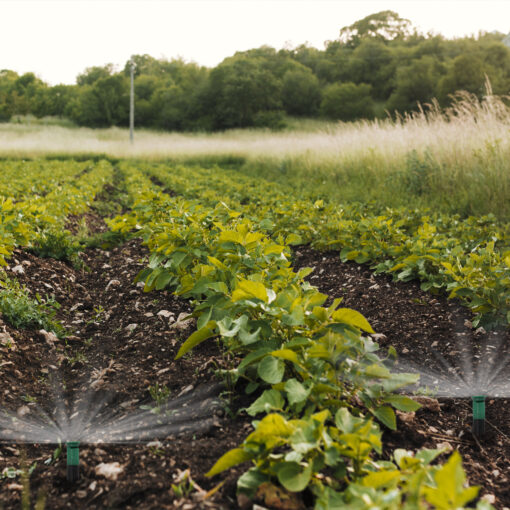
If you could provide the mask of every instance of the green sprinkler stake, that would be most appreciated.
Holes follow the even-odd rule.
[[[67,480],[71,482],[76,482],[79,478],[79,441],[69,441],[66,443],[67,451]]]
[[[484,435],[485,431],[485,396],[472,396],[473,420],[473,424],[472,431],[475,436],[480,437]]]

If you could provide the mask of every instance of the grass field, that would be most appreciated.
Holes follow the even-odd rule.
[[[102,154],[117,158],[138,158],[146,160],[174,160],[229,163],[248,174],[291,183],[300,188],[315,188],[318,192],[342,201],[374,201],[382,206],[409,206],[428,207],[465,216],[492,213],[501,220],[510,222],[510,139],[509,134],[510,110],[501,98],[489,95],[482,102],[468,95],[460,95],[451,110],[442,113],[433,106],[415,115],[393,121],[389,120],[338,124],[313,120],[292,120],[286,130],[278,132],[266,130],[233,130],[220,133],[169,133],[140,130],[136,132],[134,145],[130,144],[128,130],[119,128],[102,129],[72,128],[55,125],[25,124],[0,124],[0,157],[27,157],[65,155]]]

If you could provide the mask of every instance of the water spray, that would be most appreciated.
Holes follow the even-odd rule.
[[[475,436],[480,437],[484,435],[485,431],[485,396],[473,396],[472,399],[473,421],[472,431]]]
[[[67,480],[71,482],[76,482],[79,478],[79,441],[69,441],[66,443],[67,451]]]

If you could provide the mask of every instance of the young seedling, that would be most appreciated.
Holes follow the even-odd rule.
[[[485,431],[485,396],[472,396],[473,420],[472,432],[475,436],[480,437],[484,435]]]
[[[67,481],[74,482],[79,480],[79,441],[69,441],[66,443],[67,451]]]

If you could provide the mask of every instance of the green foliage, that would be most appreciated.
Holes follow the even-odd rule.
[[[437,92],[437,84],[442,73],[444,73],[442,64],[436,59],[428,54],[418,59],[412,61],[409,65],[400,67],[396,74],[396,85],[387,102],[386,107],[391,112],[397,111],[401,112],[417,110],[419,104],[423,105],[431,103]],[[448,94],[457,89],[453,86],[447,86],[445,83],[445,90],[448,90]]]
[[[72,238],[69,232],[53,228],[39,232],[35,238],[32,245],[31,250],[34,254],[44,258],[53,258],[57,260],[65,261],[77,267],[81,265],[79,254],[81,250],[80,244]]]
[[[374,332],[366,319],[356,311],[340,307],[340,298],[325,308],[326,296],[304,281],[310,270],[292,271],[289,244],[303,241],[312,232],[322,232],[321,218],[328,217],[328,225],[338,219],[323,201],[304,201],[301,215],[299,199],[286,200],[275,190],[260,183],[238,182],[218,170],[172,169],[166,165],[145,166],[145,171],[163,183],[172,182],[173,189],[201,198],[171,197],[156,190],[149,179],[133,166],[122,163],[122,169],[130,183],[128,189],[138,197],[132,211],[109,221],[113,231],[126,232],[136,228],[151,250],[150,264],[137,275],[137,281],[145,282],[145,291],[167,288],[194,302],[198,329],[182,345],[177,357],[210,338],[218,338],[226,350],[242,360],[228,372],[231,380],[243,379],[248,383],[246,392],[259,396],[246,411],[253,416],[262,415],[254,430],[239,447],[228,452],[209,470],[210,477],[240,463],[251,462],[251,467],[239,480],[238,489],[251,497],[263,481],[277,482],[291,492],[310,491],[315,497],[315,508],[400,508],[404,501],[414,501],[416,508],[426,508],[443,493],[461,507],[476,496],[477,489],[463,487],[463,471],[455,456],[443,467],[430,464],[442,451],[422,450],[416,453],[396,450],[391,461],[382,460],[382,434],[378,421],[393,430],[396,425],[394,408],[405,411],[417,410],[415,401],[399,393],[400,389],[418,380],[413,374],[392,374],[378,354],[378,347],[365,333]],[[453,482],[443,473],[456,472]],[[231,189],[230,198],[222,193],[225,188]],[[242,205],[244,196],[251,201]]]
[[[370,263],[377,272],[389,272],[396,280],[405,281],[420,279],[423,289],[432,292],[447,292],[452,298],[456,297],[475,312],[474,325],[493,326],[497,323],[508,323],[510,308],[509,252],[510,230],[508,225],[500,225],[492,215],[462,219],[458,216],[406,208],[392,209],[363,204],[340,205],[318,200],[308,192],[299,192],[263,180],[244,177],[238,173],[217,168],[213,171],[196,168],[170,167],[166,165],[154,165],[146,170],[170,184],[174,190],[189,197],[201,197],[201,201],[213,204],[222,201],[234,209],[245,213],[275,238],[280,235],[290,244],[310,243],[318,249],[339,249],[342,260],[354,260],[359,263]],[[410,154],[404,180],[408,191],[426,195],[439,169],[433,159]],[[224,189],[229,189],[229,197],[225,196]]]
[[[263,59],[253,58],[240,54],[227,59],[211,71],[207,87],[202,98],[202,103],[209,105],[209,116],[213,128],[222,129],[253,126],[257,121],[260,126],[265,117],[259,114],[281,110],[280,92],[281,84],[264,65]]]
[[[327,118],[349,121],[360,118],[369,118],[373,117],[374,111],[374,104],[370,95],[371,85],[361,83],[357,85],[352,83],[332,84],[325,88],[320,107],[321,114]]]
[[[410,35],[411,31],[411,21],[401,18],[395,11],[385,10],[368,16],[340,30],[340,40],[350,47],[356,47],[363,41],[370,39],[374,39],[380,41],[390,41],[396,39],[400,39]]]
[[[310,69],[303,66],[302,69],[291,70],[287,71],[283,77],[282,88],[282,99],[285,110],[289,115],[304,116],[312,116],[317,115],[321,97],[321,93],[318,78],[314,75]]]
[[[29,295],[27,289],[19,284],[19,282],[8,277],[4,273],[0,275],[0,311],[4,319],[12,326],[16,328],[33,329],[44,329],[48,331],[52,331],[59,336],[63,335],[65,331],[63,327],[55,318],[57,311],[60,306],[54,299],[50,298],[43,299],[39,294],[33,300]]]

